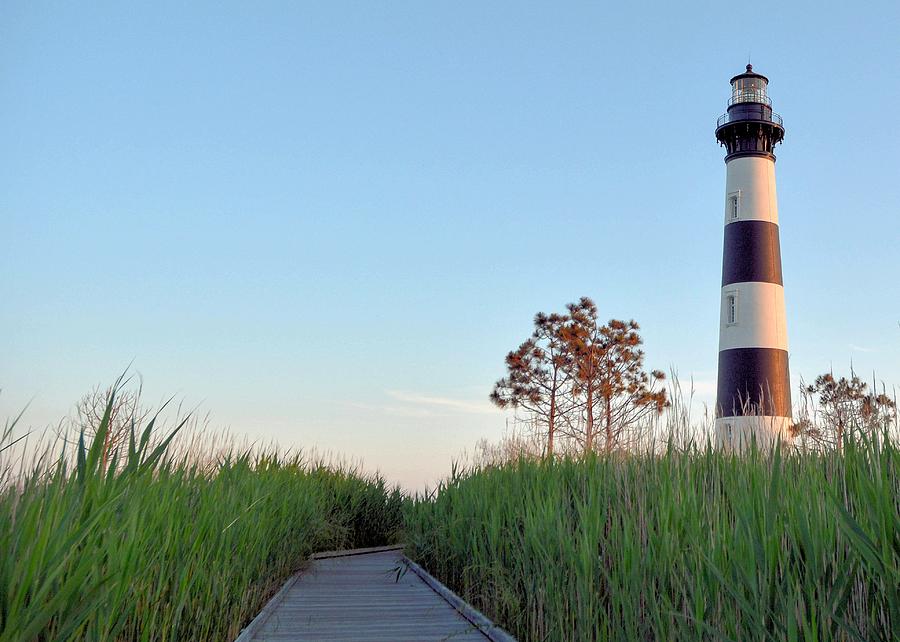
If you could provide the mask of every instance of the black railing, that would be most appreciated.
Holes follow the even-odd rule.
[[[783,127],[783,120],[781,116],[770,109],[761,109],[750,113],[743,111],[735,114],[725,113],[717,119],[717,128],[722,126],[730,122],[752,120],[767,122],[772,122]]]

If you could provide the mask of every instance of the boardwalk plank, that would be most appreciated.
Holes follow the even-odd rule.
[[[342,551],[315,555],[308,569],[293,578],[241,635],[236,642],[301,642],[305,640],[423,642],[445,640],[452,642],[515,641],[402,556],[400,547],[383,547],[378,549]]]

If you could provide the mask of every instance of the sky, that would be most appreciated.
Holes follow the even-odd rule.
[[[725,167],[713,130],[729,96],[728,80],[750,60],[770,80],[769,93],[787,128],[776,166],[793,384],[833,368],[900,385],[900,158],[896,109],[900,98],[900,3],[722,3],[478,2],[50,3],[9,1],[0,9],[0,422],[27,407],[20,428],[53,426],[90,387],[111,382],[127,367],[143,380],[144,398],[154,404],[170,396],[210,414],[211,424],[252,440],[342,454],[410,489],[433,483],[480,439],[499,440],[508,418],[486,401],[506,354],[529,335],[534,313],[558,311],[585,294],[596,300],[603,318],[634,318],[642,326],[648,368],[677,369],[682,382],[694,381],[697,403],[715,401]]]

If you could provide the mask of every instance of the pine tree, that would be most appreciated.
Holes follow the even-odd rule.
[[[552,455],[561,434],[579,444],[586,453],[595,449],[598,429],[602,428],[605,439],[603,447],[607,452],[626,444],[638,426],[645,426],[652,413],[660,413],[667,404],[666,391],[656,387],[664,378],[663,372],[655,370],[648,373],[643,370],[644,356],[638,323],[613,319],[606,325],[599,324],[597,307],[591,299],[583,296],[578,302],[567,305],[567,315],[537,313],[534,321],[535,329],[531,337],[506,357],[507,376],[497,381],[490,399],[498,406],[524,409],[531,414],[536,423],[546,429],[546,453]]]
[[[535,329],[531,337],[520,345],[518,349],[509,353],[506,358],[507,376],[497,381],[489,399],[500,408],[512,407],[526,409],[546,428],[546,455],[552,457],[559,418],[565,411],[564,391],[569,384],[569,357],[565,350],[565,344],[560,335],[560,330],[567,320],[563,315],[537,313],[534,320]]]

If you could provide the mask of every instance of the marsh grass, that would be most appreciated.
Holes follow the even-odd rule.
[[[900,457],[894,445],[875,438],[851,441],[843,454],[755,450],[741,457],[709,449],[548,460],[530,458],[464,470],[408,507],[406,523],[409,554],[457,592],[522,640],[894,640],[900,625]]]
[[[316,550],[377,545],[405,539],[410,556],[521,640],[893,640],[900,623],[900,456],[894,438],[865,435],[849,439],[843,451],[798,449],[756,450],[739,456],[698,445],[696,431],[672,431],[665,448],[654,442],[641,454],[619,452],[547,459],[526,450],[502,451],[454,474],[434,491],[411,499],[352,465],[231,441],[226,434],[185,431],[186,420],[165,428],[157,414],[118,442],[107,440],[108,410],[94,431],[60,439],[27,459],[13,437],[14,420],[0,434],[0,641],[232,640],[283,582]],[[671,406],[673,424],[687,426],[690,404]]]
[[[111,452],[104,448],[112,399],[92,439],[61,440],[29,459],[11,457],[14,421],[4,429],[0,445],[0,495],[0,641],[232,640],[290,573],[301,567],[311,552],[324,549],[383,544],[394,540],[400,527],[402,496],[377,476],[367,476],[354,469],[329,466],[294,455],[280,455],[270,449],[210,449],[202,458],[172,444],[180,425],[160,438],[154,437],[156,417],[140,428],[132,427],[127,442]]]

